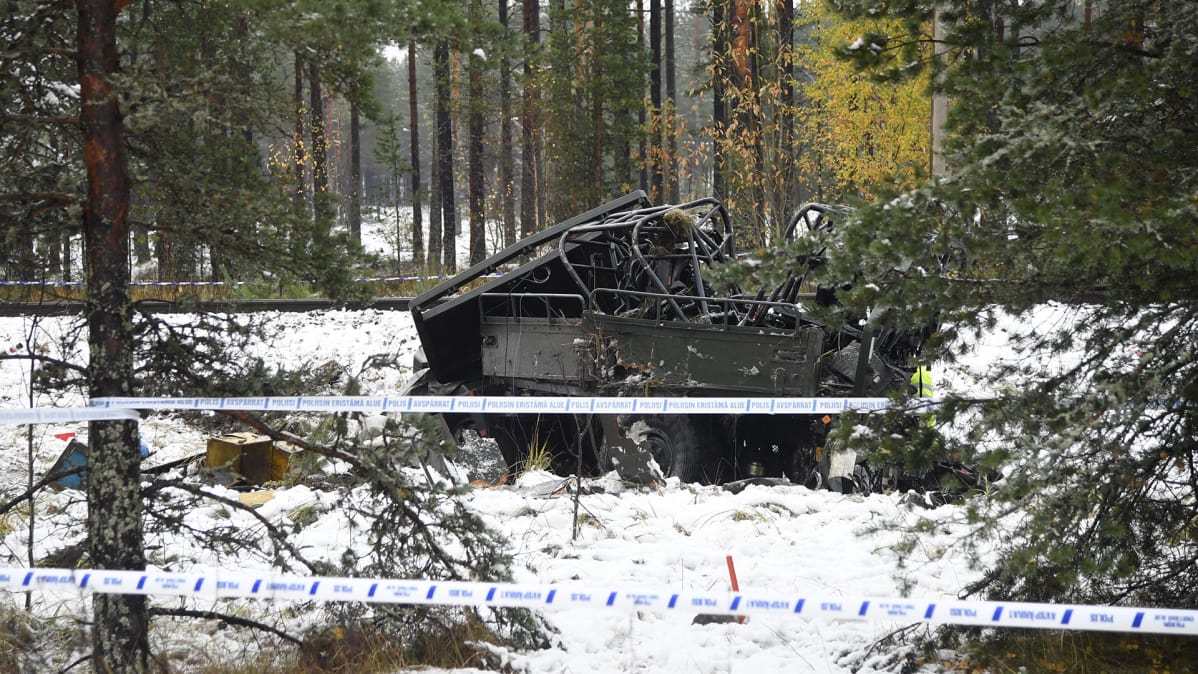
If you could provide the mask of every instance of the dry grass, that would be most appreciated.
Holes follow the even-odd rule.
[[[405,668],[424,667],[452,668],[471,667],[485,667],[496,664],[488,651],[478,643],[497,643],[496,635],[472,614],[465,622],[448,626],[432,625],[420,636],[409,643],[403,643],[368,626],[332,627],[313,632],[304,641],[303,645],[270,655],[259,655],[240,662],[225,662],[200,668],[201,674],[389,674]]]
[[[958,670],[973,673],[1013,674],[1017,672],[1040,672],[1060,674],[1105,674],[1111,672],[1133,674],[1198,672],[1198,641],[1191,637],[1175,637],[1148,635],[1053,632],[1010,630],[993,639],[966,645],[961,649],[965,655],[963,660],[954,664]]]
[[[22,655],[27,653],[33,640],[29,619],[26,613],[14,607],[2,607],[0,611],[0,672],[16,672],[20,671]]]
[[[553,456],[547,440],[541,440],[535,433],[531,439],[528,453],[523,464],[523,472],[542,471],[547,471],[552,466]]]

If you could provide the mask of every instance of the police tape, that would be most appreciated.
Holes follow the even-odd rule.
[[[207,397],[185,398],[159,397],[112,397],[92,398],[87,408],[31,408],[0,410],[0,425],[24,424],[138,418],[136,411],[189,411],[332,412],[415,413],[572,414],[836,414],[848,411],[878,411],[888,409],[893,403],[888,398],[750,397],[692,398],[676,397],[631,397],[483,396],[292,396],[288,397]]]
[[[209,410],[340,412],[344,411],[420,413],[498,413],[645,414],[813,414],[884,410],[893,403],[889,398],[758,397],[645,397],[563,396],[293,396],[289,397],[182,398],[105,397],[91,399],[91,407],[148,410]]]
[[[698,592],[661,588],[613,587],[374,578],[320,577],[224,572],[181,573],[158,571],[112,571],[85,569],[0,568],[0,589],[11,591],[35,590],[186,597],[208,600],[233,598],[322,602],[337,601],[417,605],[515,607],[534,609],[585,609],[604,612],[641,610],[683,614],[695,613],[771,617],[786,616],[828,620],[874,621],[1112,632],[1133,632],[1198,636],[1197,610],[1014,602],[814,595],[771,592]]]
[[[0,410],[0,425],[47,424],[100,420],[136,420],[140,418],[138,412],[132,409],[78,408],[54,408],[43,407],[39,408],[6,409]]]

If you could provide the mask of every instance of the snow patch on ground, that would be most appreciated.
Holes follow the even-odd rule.
[[[846,496],[794,486],[750,487],[735,496],[719,488],[670,483],[659,491],[623,486],[613,474],[587,482],[599,492],[581,496],[582,527],[579,539],[572,542],[573,504],[560,476],[529,472],[510,486],[474,489],[466,496],[467,504],[509,539],[517,581],[656,587],[665,590],[728,590],[725,555],[733,555],[742,589],[786,594],[857,595],[861,594],[953,597],[975,577],[959,544],[961,510],[956,507],[911,511],[899,495]],[[547,612],[548,621],[560,630],[560,648],[512,655],[515,666],[530,671],[576,671],[751,672],[763,671],[866,672],[892,669],[884,655],[862,656],[871,643],[901,625],[753,618],[746,624],[691,625],[691,615],[597,614],[583,609]],[[409,313],[370,311],[335,311],[272,315],[271,338],[250,350],[271,364],[287,366],[332,361],[355,373],[371,354],[388,354],[407,364],[418,344]],[[346,549],[364,546],[367,526],[348,515],[338,494],[300,486],[280,490],[257,513],[272,521],[306,522],[292,540],[309,558],[337,560]],[[143,441],[155,451],[146,463],[155,465],[203,451],[205,436],[177,415],[154,415],[141,423]],[[39,496],[38,557],[73,541],[67,526],[84,521],[82,494],[68,490]],[[1001,330],[993,341],[981,340],[972,358],[937,372],[937,386],[975,390],[977,369],[1011,354]],[[25,428],[0,426],[0,490],[17,493],[26,483]],[[156,561],[171,560],[172,569],[205,568],[215,557],[178,537],[159,535],[150,540]],[[198,528],[231,525],[253,533],[261,526],[251,515],[214,504],[187,514],[187,523]],[[0,406],[22,407],[28,379],[27,363],[0,360]],[[80,425],[34,427],[36,476],[45,474],[63,444],[53,434],[86,429]],[[891,548],[902,536],[900,528],[927,515],[937,524],[904,559]],[[278,618],[289,627],[303,626],[305,616],[289,616],[285,605],[247,604],[235,608],[247,615]],[[396,392],[407,371],[390,370],[362,380],[363,394]],[[4,564],[23,564],[27,534],[17,525],[3,537]],[[30,319],[0,318],[0,348],[11,349],[30,326]],[[215,631],[204,626],[160,637],[186,651],[186,643],[217,638]],[[41,319],[44,347],[49,349],[71,319]],[[83,401],[77,394],[37,396],[36,405],[73,405]],[[242,568],[268,568],[269,554],[242,561]],[[218,637],[230,643],[244,644],[246,638],[227,630]],[[85,601],[73,598],[61,606],[77,612]],[[213,486],[216,492],[236,499],[236,493]],[[65,355],[78,362],[82,350]]]

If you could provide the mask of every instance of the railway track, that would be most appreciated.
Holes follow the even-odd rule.
[[[325,299],[231,300],[218,300],[184,303],[155,300],[143,300],[135,303],[138,307],[156,314],[191,313],[251,313],[271,311],[290,312],[304,312],[320,310],[341,309],[358,310],[369,309],[408,311],[411,299],[407,297],[385,297],[363,302],[343,302]],[[0,317],[39,316],[61,316],[83,314],[86,303],[80,301],[50,301],[38,303],[12,302],[0,301]]]

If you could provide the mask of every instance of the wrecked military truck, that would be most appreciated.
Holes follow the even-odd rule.
[[[749,293],[733,288],[720,292],[705,275],[713,266],[737,260],[733,226],[721,202],[709,198],[676,205],[652,205],[643,192],[634,192],[532,235],[413,299],[411,311],[424,349],[411,394],[469,395],[736,396],[882,396],[908,384],[921,336],[848,324],[833,330],[808,313],[816,302],[830,303],[830,292],[814,288],[807,277],[819,256],[813,256],[778,287]],[[869,491],[868,478],[852,458],[831,460],[822,450],[830,418],[814,415],[655,415],[449,414],[444,419],[452,436],[492,438],[510,469],[522,466],[531,449],[548,450],[554,472],[594,474],[616,468],[624,478],[643,481],[662,474],[694,482],[719,483],[754,477],[781,477],[814,487],[826,484]],[[786,237],[828,226],[835,209],[808,204],[791,219]]]

